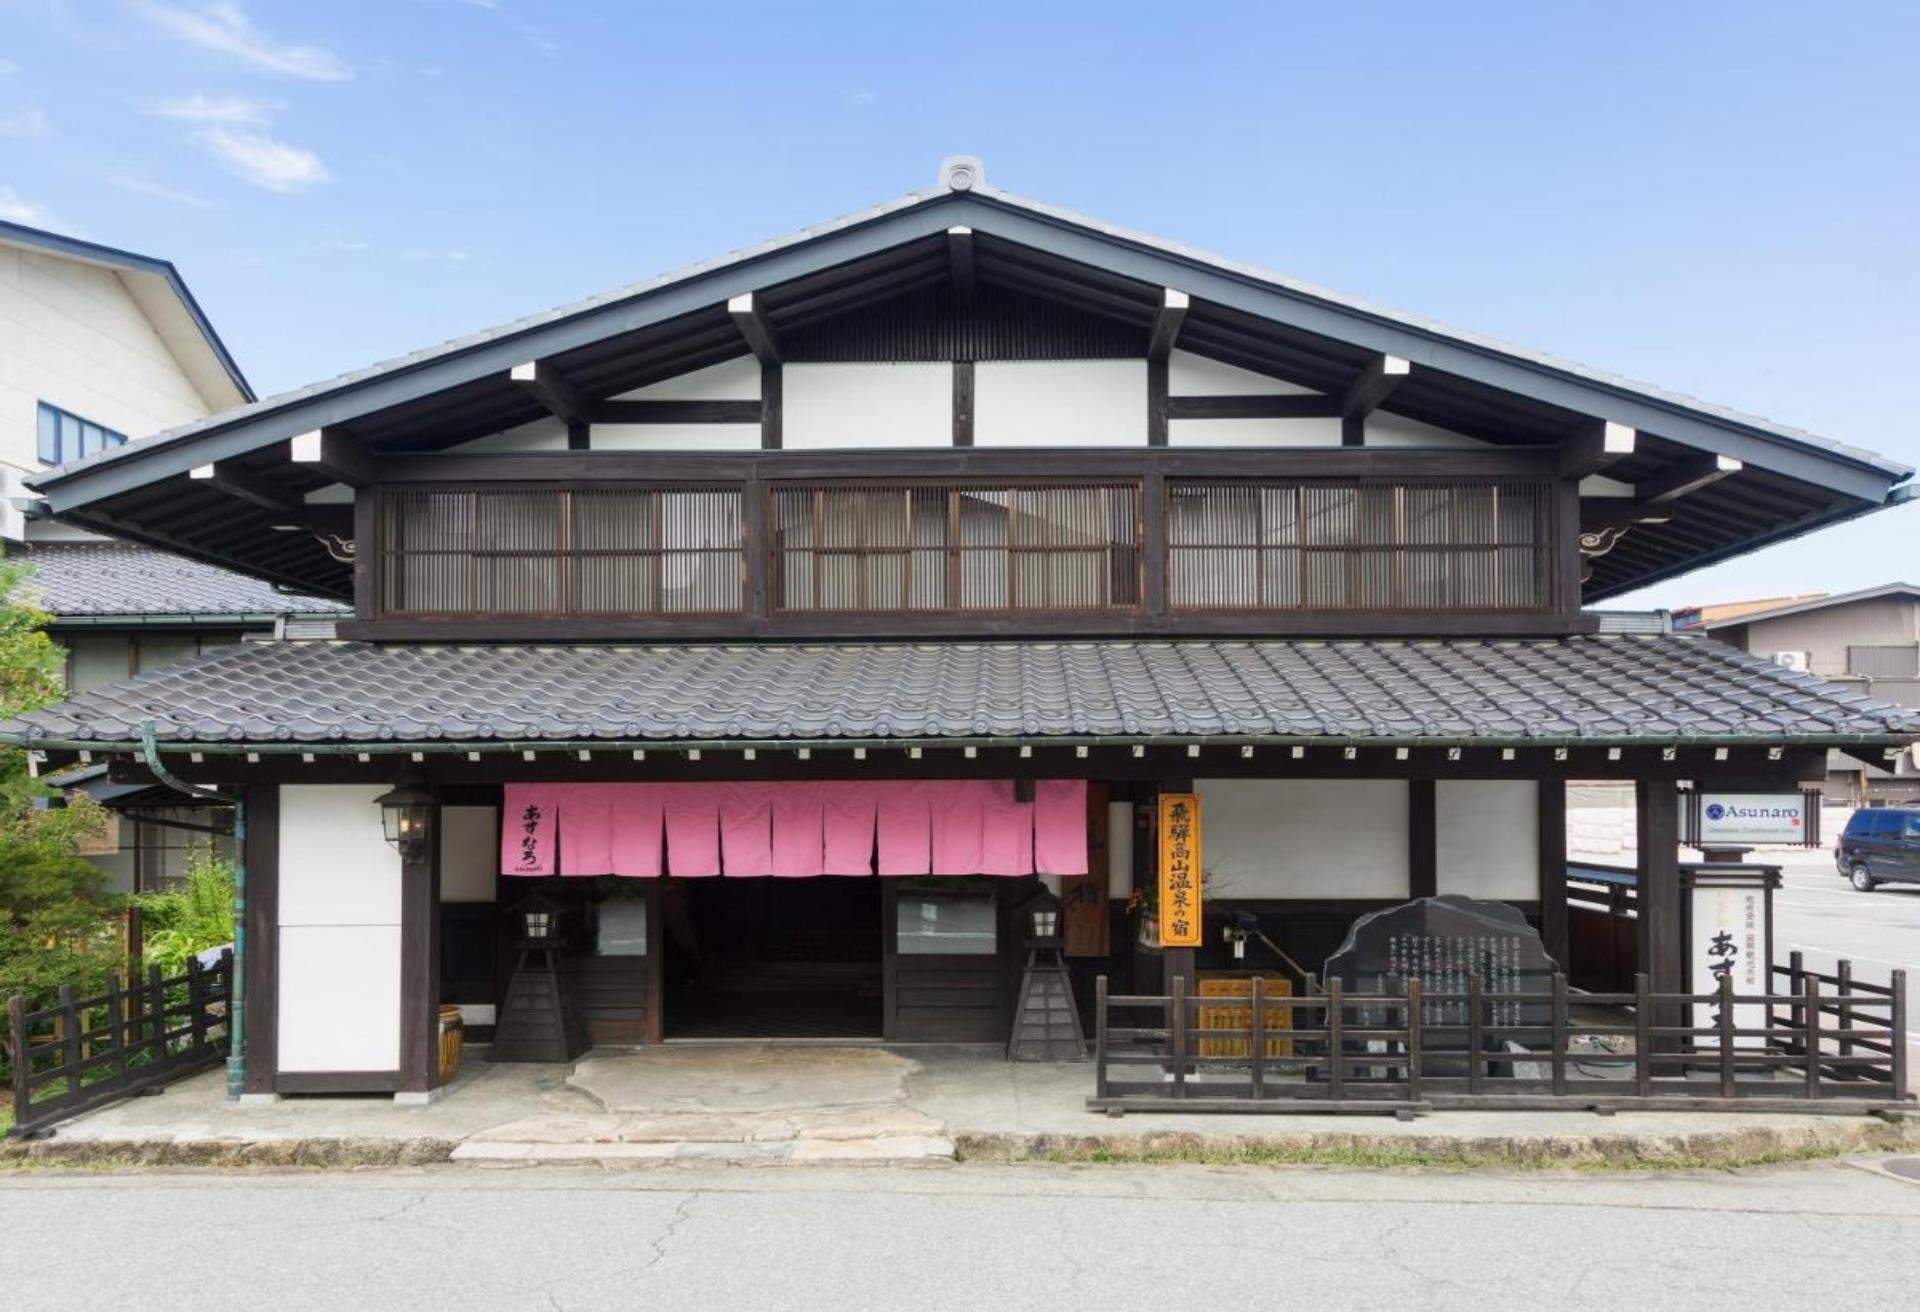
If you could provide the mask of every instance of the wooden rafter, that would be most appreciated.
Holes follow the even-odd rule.
[[[1562,445],[1559,471],[1562,477],[1583,477],[1593,474],[1634,453],[1636,446],[1636,431],[1630,426],[1603,420],[1593,420]]]
[[[1411,374],[1411,363],[1402,357],[1382,355],[1374,358],[1349,388],[1341,400],[1342,435],[1343,445],[1356,446],[1364,444],[1365,418],[1388,398]]]

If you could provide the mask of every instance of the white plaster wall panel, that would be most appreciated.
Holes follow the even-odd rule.
[[[284,1072],[394,1071],[400,1062],[400,927],[396,926],[283,926],[279,933],[278,1066]]]
[[[678,424],[608,425],[594,424],[590,436],[591,449],[597,451],[727,451],[756,450],[760,448],[762,435],[759,424]]]
[[[1366,418],[1365,445],[1392,447],[1474,447],[1486,445],[1479,440],[1426,423],[1384,411],[1377,410]]]
[[[1146,444],[1147,386],[1144,360],[980,362],[975,366],[975,445],[980,446],[1142,446]]]
[[[441,896],[443,902],[493,902],[496,897],[496,874],[499,848],[496,808],[488,806],[447,806],[440,809]]]
[[[1313,389],[1189,352],[1175,350],[1169,358],[1168,381],[1169,394],[1175,396],[1218,395],[1281,395],[1314,394]]]
[[[760,395],[761,371],[756,357],[747,355],[680,375],[620,394],[615,399],[701,400],[758,400]]]
[[[1338,418],[1312,417],[1269,419],[1177,419],[1169,421],[1169,446],[1309,448],[1337,447],[1342,444],[1341,422]]]
[[[1436,791],[1437,891],[1492,899],[1533,900],[1539,898],[1538,793],[1535,781],[1439,780]]]
[[[1637,490],[1632,484],[1598,475],[1591,475],[1580,480],[1579,493],[1582,497],[1596,496],[1613,497],[1630,497],[1637,496]]]
[[[1202,867],[1210,872],[1210,895],[1222,898],[1403,898],[1409,892],[1407,783],[1395,780],[1202,780],[1194,781],[1202,802]]]
[[[465,453],[521,453],[566,450],[568,441],[567,425],[561,420],[550,416],[460,444],[455,449]]]
[[[288,785],[281,789],[279,923],[283,926],[351,925],[399,925],[401,918],[401,887],[399,854],[385,840],[376,798],[387,789],[380,785]]]
[[[115,272],[43,252],[0,245],[0,461],[28,470],[37,469],[37,402],[43,400],[136,439],[206,415],[211,407]]]
[[[946,362],[867,364],[796,364],[783,366],[782,442],[787,449],[951,446],[952,437],[952,366]]]

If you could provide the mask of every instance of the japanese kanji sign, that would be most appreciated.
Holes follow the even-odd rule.
[[[1202,944],[1201,817],[1200,797],[1189,793],[1164,793],[1159,796],[1158,815],[1159,877],[1157,908],[1160,947],[1197,947]]]

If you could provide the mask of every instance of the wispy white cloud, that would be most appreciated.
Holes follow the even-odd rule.
[[[103,175],[103,180],[121,190],[199,209],[219,209],[218,203],[196,194],[168,186],[136,173],[109,173]]]
[[[155,116],[190,122],[253,126],[264,126],[271,122],[273,114],[285,107],[284,102],[264,100],[242,96],[212,96],[198,92],[191,95],[157,103],[150,111]]]
[[[424,248],[401,251],[401,258],[408,261],[422,262],[465,263],[472,259],[472,253],[461,249],[428,249]]]
[[[19,66],[6,58],[0,56],[0,76],[7,76],[19,71]]]
[[[0,185],[0,219],[31,226],[48,227],[53,225],[52,215],[43,207],[28,201],[9,186]]]
[[[52,125],[43,109],[37,107],[30,108],[10,115],[0,116],[0,139],[25,140],[46,138],[52,135]]]
[[[229,170],[250,183],[275,193],[292,194],[331,180],[331,174],[317,155],[310,151],[280,141],[261,131],[214,125],[194,134]]]
[[[232,57],[261,72],[310,81],[340,81],[352,78],[352,70],[338,54],[321,45],[286,42],[258,29],[238,2],[223,0],[196,5],[164,4],[154,0],[134,0],[134,7],[160,27],[190,44]]]

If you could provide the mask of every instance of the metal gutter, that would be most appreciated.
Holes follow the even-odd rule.
[[[1466,737],[1456,735],[1380,737],[1349,735],[1190,735],[1022,737],[1018,736],[767,739],[614,739],[528,740],[332,742],[328,743],[169,740],[164,750],[206,756],[321,756],[498,755],[656,751],[672,753],[695,751],[733,752],[852,751],[956,750],[967,747],[1093,748],[1140,747],[1290,747],[1549,748],[1904,745],[1920,740],[1920,711],[1913,729],[1865,734],[1796,733],[1761,736],[1694,736],[1643,734],[1610,736]],[[0,732],[0,742],[33,750],[124,754],[145,751],[145,741],[56,739]]]
[[[284,619],[342,620],[351,618],[351,610],[327,611],[192,613],[180,612],[52,614],[44,627],[51,629],[68,628],[104,628],[227,625],[272,625]]]

